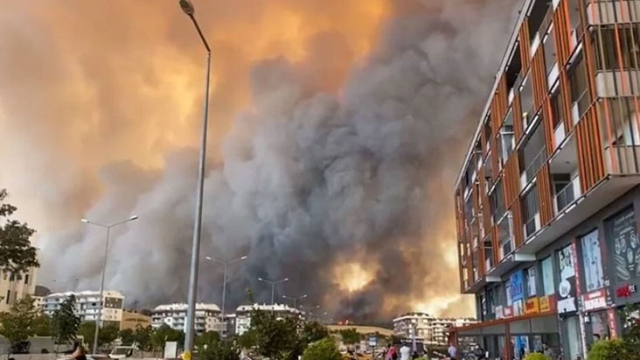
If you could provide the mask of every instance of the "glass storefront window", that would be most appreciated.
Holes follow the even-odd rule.
[[[557,307],[560,314],[577,311],[576,294],[576,275],[574,257],[574,244],[567,246],[559,251],[558,255],[560,282],[558,285],[558,298]]]
[[[598,237],[598,231],[595,230],[590,233],[582,237],[581,241],[582,243],[582,257],[585,276],[585,283],[586,291],[590,292],[604,287],[604,272],[602,262],[602,254]]]
[[[610,244],[611,263],[615,265],[616,281],[617,284],[634,283],[640,280],[640,248],[636,228],[635,213],[632,207],[617,215],[605,223],[606,235],[607,243]]]
[[[553,275],[552,257],[547,257],[546,259],[542,260],[541,264],[542,268],[542,274],[543,286],[544,296],[554,295],[555,291],[555,287]]]
[[[525,271],[526,282],[527,286],[527,297],[535,297],[536,295],[536,282],[535,267],[531,267]]]
[[[603,311],[595,312],[589,314],[589,322],[591,326],[591,337],[589,343],[592,343],[602,339],[610,339],[610,331],[608,322],[607,311]]]

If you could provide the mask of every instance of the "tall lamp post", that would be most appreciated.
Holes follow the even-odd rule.
[[[298,297],[292,297],[284,295],[281,297],[285,299],[291,300],[293,301],[293,305],[294,309],[297,308],[297,302],[308,297],[308,295],[306,294]]]
[[[226,292],[227,274],[227,270],[229,265],[240,261],[246,260],[249,256],[244,256],[231,260],[225,260],[227,261],[217,259],[209,256],[206,257],[207,260],[216,262],[224,265],[223,280],[222,301],[222,305],[221,312],[223,324],[225,327],[225,331],[222,336],[226,335],[227,327],[225,317],[225,308]]]
[[[289,278],[286,278],[274,281],[268,280],[266,280],[262,278],[258,278],[259,281],[264,282],[271,285],[271,304],[273,307],[275,300],[275,286],[278,284],[285,282],[289,280]]]
[[[184,13],[191,19],[207,52],[207,59],[204,104],[200,152],[198,172],[198,179],[196,209],[193,235],[188,297],[188,304],[186,325],[185,348],[185,356],[186,360],[190,360],[194,342],[194,334],[195,306],[197,294],[198,271],[200,246],[201,226],[203,199],[203,189],[206,154],[208,121],[209,95],[210,74],[211,70],[211,49],[194,16],[195,9],[190,0],[179,0],[179,4]]]
[[[105,250],[104,254],[100,288],[99,297],[99,307],[96,319],[96,323],[94,336],[93,349],[93,354],[97,353],[98,340],[101,317],[104,305],[103,302],[104,287],[105,277],[105,273],[107,262],[109,243],[110,231],[113,227],[124,224],[131,221],[138,219],[138,216],[134,215],[127,219],[119,222],[107,225],[84,219],[80,220],[84,223],[104,228],[106,231]]]

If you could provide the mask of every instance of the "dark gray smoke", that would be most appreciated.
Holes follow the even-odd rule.
[[[199,300],[220,303],[222,267],[204,260],[205,254],[224,259],[249,254],[247,262],[233,266],[228,298],[230,307],[247,301],[245,289],[252,288],[257,301],[268,303],[271,289],[256,280],[258,276],[273,279],[288,277],[292,280],[278,288],[280,294],[309,294],[309,303],[319,303],[341,317],[375,319],[410,310],[412,306],[458,298],[458,271],[450,256],[455,252],[455,231],[453,221],[452,188],[464,152],[490,88],[512,26],[516,4],[511,0],[437,0],[429,1],[401,1],[391,4],[395,14],[384,28],[380,42],[365,61],[354,69],[338,94],[317,91],[324,87],[321,65],[339,62],[340,34],[321,34],[315,41],[316,56],[298,64],[279,57],[255,64],[251,73],[252,107],[238,115],[224,142],[222,161],[209,163],[206,184]],[[186,299],[195,196],[196,150],[184,149],[167,153],[163,171],[149,171],[124,161],[103,168],[100,176],[106,192],[85,217],[110,222],[136,213],[141,219],[113,232],[106,287],[124,292],[128,302],[148,306]],[[79,227],[43,237],[43,274],[47,280],[77,288],[97,288],[104,239],[99,229]],[[341,289],[341,282],[351,274],[340,274],[335,267],[354,261],[375,274],[365,287],[349,294]],[[468,314],[468,302],[456,301],[437,310]]]

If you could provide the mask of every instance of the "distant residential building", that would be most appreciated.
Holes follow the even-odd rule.
[[[18,277],[8,273],[9,272],[0,273],[0,312],[9,311],[13,304],[27,295],[32,295],[34,294],[37,269],[32,268],[26,274],[22,274],[19,280]]]
[[[439,345],[443,346],[447,344],[449,336],[449,328],[456,327],[477,322],[476,320],[468,318],[438,318],[427,313],[419,312],[412,312],[399,316],[393,320],[394,328],[394,334],[399,337],[406,339],[413,339],[414,335],[416,340],[422,342],[426,345]]]
[[[82,321],[96,321],[97,317],[100,312],[100,303],[104,304],[101,313],[101,326],[113,324],[119,327],[123,316],[123,309],[124,297],[119,291],[105,291],[101,300],[99,291],[64,292],[60,293],[54,293],[44,297],[42,301],[42,308],[44,313],[50,316],[57,310],[64,301],[73,295],[76,302],[76,314],[80,317]]]
[[[152,325],[152,317],[140,313],[135,311],[128,311],[124,310],[123,313],[122,320],[120,323],[120,330],[130,329],[135,331],[139,327],[146,328]]]
[[[237,335],[241,335],[250,329],[251,321],[251,315],[254,310],[259,310],[263,311],[274,312],[278,318],[282,318],[294,316],[300,317],[303,313],[296,309],[283,304],[266,305],[255,304],[253,305],[244,305],[240,306],[236,309],[235,320],[236,327],[235,331]]]
[[[188,304],[180,303],[173,304],[169,304],[157,306],[153,311],[152,320],[152,327],[157,328],[166,325],[176,330],[185,331]],[[220,310],[218,306],[214,304],[197,303],[196,305],[195,322],[195,329],[198,334],[209,331],[222,332],[223,326],[220,316]]]

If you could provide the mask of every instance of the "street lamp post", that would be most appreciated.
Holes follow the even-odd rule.
[[[109,243],[110,231],[113,227],[124,224],[131,221],[138,219],[138,216],[134,215],[127,219],[113,224],[107,225],[84,219],[80,220],[84,223],[104,228],[106,229],[105,251],[104,254],[100,288],[99,297],[99,307],[96,319],[96,324],[94,336],[93,349],[93,354],[97,353],[98,340],[101,317],[103,309],[103,297],[104,291],[105,273],[107,262]]]
[[[198,173],[196,210],[193,235],[188,297],[188,303],[186,327],[185,346],[185,359],[190,360],[194,342],[194,334],[195,306],[197,294],[198,271],[203,200],[203,190],[207,140],[210,76],[211,68],[211,49],[196,20],[194,15],[195,9],[190,0],[179,0],[179,4],[183,11],[192,21],[207,52],[207,59],[203,118]]]
[[[297,297],[292,297],[284,295],[281,297],[285,299],[292,300],[293,302],[293,307],[296,308],[297,308],[297,305],[298,301],[303,300],[301,299],[307,298],[308,295],[307,294]]]
[[[209,256],[207,256],[206,259],[212,261],[220,263],[224,265],[223,280],[222,301],[222,305],[221,312],[223,324],[225,327],[225,331],[222,336],[226,335],[227,326],[225,322],[225,307],[226,293],[227,273],[228,265],[237,262],[242,261],[248,258],[248,256],[243,256],[239,258],[231,260],[226,261],[217,259]]]
[[[268,280],[266,280],[262,278],[258,278],[259,281],[264,282],[271,285],[271,304],[273,307],[275,300],[275,286],[280,283],[285,282],[289,280],[289,278],[286,278],[274,281]]]

